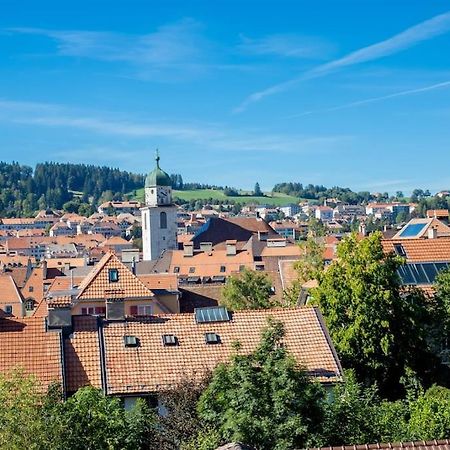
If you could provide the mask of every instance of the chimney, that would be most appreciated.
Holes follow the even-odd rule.
[[[437,228],[432,226],[428,228],[428,239],[436,239],[437,237]]]
[[[134,276],[135,274],[136,276],[136,261],[134,257],[133,256],[131,266],[131,270]]]
[[[365,222],[360,222],[359,227],[359,232],[362,236],[366,236],[367,235],[367,231]]]
[[[258,240],[261,241],[267,241],[268,236],[268,232],[266,231],[258,231]]]
[[[237,254],[237,240],[227,240],[226,243],[226,255],[229,256],[233,256]]]
[[[201,242],[200,245],[200,250],[203,252],[207,253],[211,253],[212,251],[212,242]]]
[[[184,257],[193,257],[194,251],[194,249],[193,242],[185,242],[183,246],[184,250]]]

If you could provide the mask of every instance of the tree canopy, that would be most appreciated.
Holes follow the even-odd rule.
[[[428,327],[431,323],[431,316],[424,297],[418,289],[403,289],[396,271],[405,260],[393,254],[385,254],[381,242],[382,233],[375,233],[364,239],[359,239],[357,235],[353,234],[343,239],[337,249],[337,260],[318,276],[319,286],[312,291],[313,301],[321,308],[334,344],[344,366],[355,370],[357,377],[368,385],[377,382],[382,393],[388,395],[398,395],[401,377],[405,375],[407,368],[413,369],[423,381],[430,380],[430,374],[437,368],[438,360],[432,351],[427,335]]]
[[[221,304],[232,310],[253,309],[269,308],[274,306],[274,301],[272,297],[272,283],[266,273],[244,269],[241,273],[228,278],[222,292]]]
[[[310,379],[281,344],[284,333],[282,323],[271,321],[264,332],[258,348],[252,354],[242,355],[237,351],[229,364],[222,364],[215,370],[209,385],[201,397],[198,408],[200,416],[208,423],[217,428],[222,440],[232,442],[239,441],[263,450],[301,448],[309,444],[308,438],[319,430],[323,413],[323,393],[321,387]]]

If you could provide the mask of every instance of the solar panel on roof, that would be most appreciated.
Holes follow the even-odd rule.
[[[415,224],[411,224],[406,226],[399,236],[404,237],[414,237],[418,235],[425,227],[428,223],[417,223]]]
[[[399,267],[398,272],[402,282],[402,284],[407,285],[415,284],[416,283],[414,278],[411,272],[410,268],[408,264],[406,264]]]
[[[221,322],[229,321],[230,319],[229,314],[227,308],[222,306],[212,307],[196,308],[194,311],[196,323],[200,323]]]
[[[434,283],[436,277],[440,271],[448,268],[450,263],[443,262],[438,263],[412,263],[406,264],[402,266],[398,269],[398,273],[400,277],[403,284],[407,285],[426,284],[430,284]]]

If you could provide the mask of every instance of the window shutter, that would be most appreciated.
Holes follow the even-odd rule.
[[[136,306],[132,306],[131,305],[130,310],[131,315],[138,315],[138,307]]]

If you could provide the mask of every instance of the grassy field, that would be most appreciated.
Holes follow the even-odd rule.
[[[206,200],[211,198],[218,200],[228,200],[243,204],[255,203],[272,205],[277,206],[285,205],[291,203],[298,203],[301,199],[280,193],[267,193],[266,196],[257,197],[246,195],[242,195],[238,197],[230,197],[225,195],[222,190],[204,189],[198,190],[174,191],[174,197],[189,201],[192,200]],[[136,199],[143,202],[144,196],[144,190],[142,189],[137,191]]]

